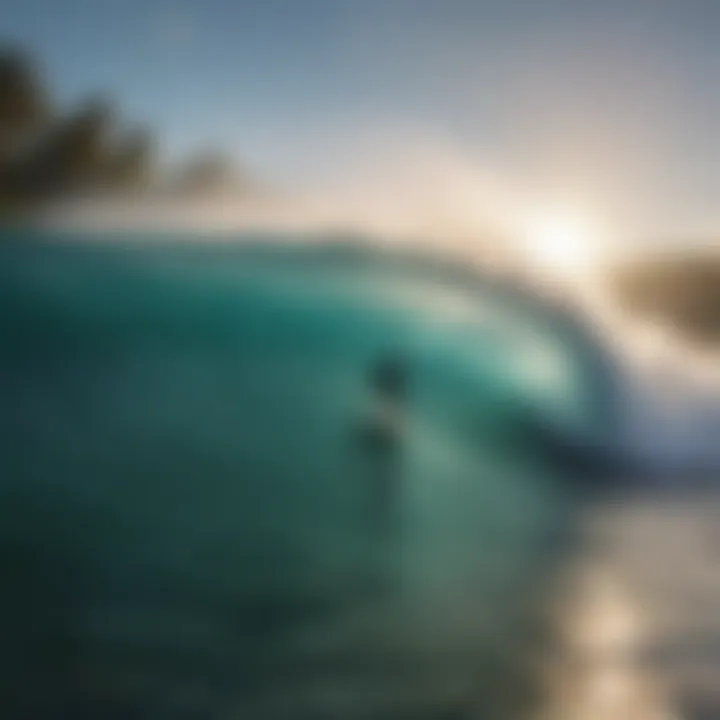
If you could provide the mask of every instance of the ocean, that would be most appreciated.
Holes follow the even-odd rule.
[[[480,274],[432,259],[305,237],[277,241],[243,236],[234,243],[199,237],[54,235],[7,231],[0,235],[0,550],[4,578],[0,609],[3,717],[64,718],[517,718],[536,698],[530,659],[546,634],[541,612],[556,566],[573,541],[577,470],[548,438],[602,440],[608,431],[608,376],[591,337],[576,338],[548,309]],[[408,422],[398,461],[378,492],[378,467],[358,439],[372,365],[389,354],[403,358],[408,375]]]

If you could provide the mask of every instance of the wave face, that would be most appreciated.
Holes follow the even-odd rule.
[[[563,471],[532,426],[537,419],[550,426],[595,428],[596,410],[588,401],[586,369],[569,341],[541,313],[523,312],[480,281],[472,285],[433,263],[333,246],[146,242],[57,242],[7,235],[0,246],[0,444],[3,460],[0,542],[9,590],[2,599],[3,675],[19,709],[38,701],[34,716],[60,717],[70,707],[110,718],[110,707],[177,718],[194,708],[202,717],[306,717],[312,712],[371,717],[423,708],[503,707],[522,698],[519,655],[548,560],[569,522],[567,499],[556,480]],[[404,355],[410,370],[411,421],[391,494],[377,501],[375,470],[358,447],[354,431],[365,402],[368,367],[388,350]],[[49,686],[38,694],[38,677]]]

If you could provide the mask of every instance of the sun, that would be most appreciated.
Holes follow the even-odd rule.
[[[524,248],[532,263],[548,270],[568,272],[580,270],[586,268],[594,263],[599,248],[601,232],[599,226],[589,216],[577,211],[557,208],[534,213],[528,218],[522,229],[522,237]]]

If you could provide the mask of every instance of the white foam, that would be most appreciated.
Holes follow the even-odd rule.
[[[609,302],[606,294],[587,292],[582,301],[582,307],[598,324],[602,339],[609,344],[618,360],[626,391],[624,435],[627,447],[639,459],[659,470],[699,469],[720,468],[720,352],[691,348],[671,327],[639,321],[631,321]]]

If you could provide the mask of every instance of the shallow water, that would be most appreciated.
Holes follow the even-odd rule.
[[[531,315],[509,308],[480,282],[473,289],[422,263],[321,248],[148,243],[115,238],[103,244],[7,235],[0,249],[0,444],[3,460],[0,546],[5,574],[2,629],[8,639],[0,650],[8,712],[43,717],[420,717],[475,710],[504,718],[524,697],[523,648],[530,638],[529,624],[572,516],[558,466],[540,444],[527,442],[525,413],[541,414],[551,423],[593,423],[571,349]],[[378,472],[356,441],[369,365],[389,349],[407,358],[411,381],[410,423],[392,487],[377,494]]]

